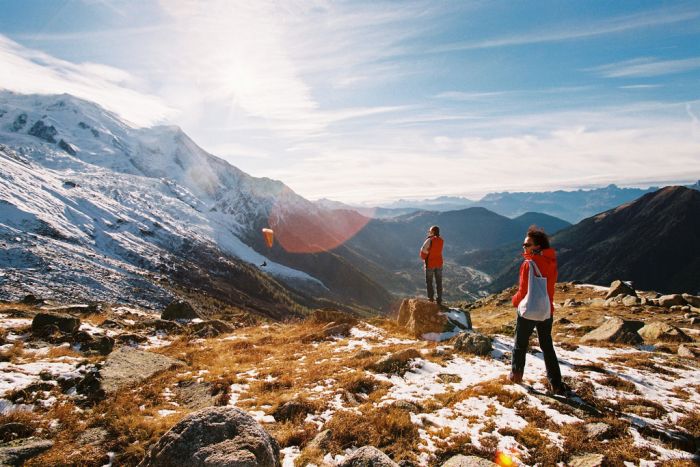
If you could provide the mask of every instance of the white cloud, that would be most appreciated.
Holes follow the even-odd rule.
[[[544,30],[540,30],[512,36],[482,40],[460,42],[447,44],[429,49],[428,53],[438,53],[462,50],[478,49],[564,41],[620,33],[641,28],[646,28],[696,20],[700,15],[700,11],[694,9],[680,8],[672,9],[666,7],[662,9],[652,10],[631,15],[620,16],[585,24],[575,24]]]
[[[632,59],[620,62],[612,63],[587,69],[608,78],[637,77],[651,77],[671,74],[680,73],[700,68],[700,57],[672,60],[660,60],[648,57]]]
[[[26,48],[0,34],[0,88],[6,89],[25,94],[55,94],[66,93],[95,102],[120,115],[127,120],[137,125],[149,125],[162,120],[174,114],[173,110],[155,96],[139,92],[126,86],[133,85],[137,80],[132,75],[122,70],[104,65],[91,63],[77,64],[58,59],[39,51]]]

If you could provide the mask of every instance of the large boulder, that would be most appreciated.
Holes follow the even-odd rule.
[[[368,369],[380,373],[400,373],[407,369],[410,359],[419,358],[421,355],[419,351],[413,348],[409,348],[385,356],[369,366]]]
[[[678,328],[669,324],[657,321],[655,321],[647,324],[638,331],[638,334],[647,342],[689,342],[693,340],[690,337]]]
[[[672,294],[668,295],[664,295],[658,298],[659,306],[669,308],[673,306],[678,306],[687,305],[686,301],[681,294]]]
[[[372,446],[364,446],[343,460],[343,462],[337,467],[398,467],[398,464],[391,460],[388,456],[378,449]]]
[[[475,331],[470,333],[463,333],[454,338],[454,348],[459,351],[470,354],[482,356],[487,355],[493,350],[491,338]]]
[[[451,331],[454,327],[442,311],[441,307],[435,303],[420,299],[404,299],[400,307],[397,321],[400,326],[405,326],[415,337],[421,337],[425,334],[432,333],[441,333]]]
[[[636,292],[631,286],[624,282],[620,280],[615,280],[610,286],[608,292],[605,297],[606,300],[620,295],[625,295],[636,296]]]
[[[442,467],[497,467],[499,465],[489,460],[474,456],[457,455],[452,457],[443,464],[442,463]]]
[[[636,332],[644,326],[644,323],[640,321],[626,320],[614,317],[608,320],[597,328],[584,335],[581,339],[582,342],[595,341],[602,341],[622,343],[635,344],[642,343],[642,337]]]
[[[209,407],[193,413],[184,418],[163,435],[138,466],[176,466],[186,464],[190,466],[247,467],[262,466],[277,467],[281,466],[279,458],[280,450],[278,443],[250,415],[235,407]]]
[[[71,334],[78,330],[80,323],[80,319],[67,314],[51,312],[42,312],[37,314],[36,314],[32,322],[32,331],[35,333],[40,333],[45,326],[55,325],[62,333]]]
[[[161,319],[166,320],[184,320],[203,319],[203,317],[189,302],[182,300],[175,300],[169,304],[161,314]]]
[[[700,296],[691,295],[686,293],[685,292],[682,296],[686,303],[691,306],[696,308],[700,308]]]
[[[121,388],[144,380],[159,372],[175,367],[185,365],[182,361],[151,352],[143,351],[128,347],[121,347],[110,354],[104,363],[100,371],[101,388],[108,394],[114,393]]]
[[[27,438],[28,439],[17,440],[0,446],[0,465],[4,466],[8,465],[23,465],[25,461],[40,454],[53,446],[53,441],[43,439]]]

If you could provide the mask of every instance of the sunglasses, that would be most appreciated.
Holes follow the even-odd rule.
[[[522,246],[525,247],[530,247],[534,245],[531,243],[523,243]]]

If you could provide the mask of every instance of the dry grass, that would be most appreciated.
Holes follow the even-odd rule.
[[[555,465],[563,460],[563,453],[557,447],[552,445],[548,438],[542,434],[540,429],[533,424],[529,424],[514,435],[515,439],[521,444],[527,448],[530,454],[521,460],[527,465],[533,465],[537,463],[544,465]]]
[[[637,390],[635,385],[631,382],[612,374],[611,374],[597,381],[600,384],[614,388],[621,391],[633,394],[640,395],[641,393]]]
[[[336,412],[323,428],[331,429],[332,435],[329,447],[331,452],[340,453],[343,449],[353,446],[372,445],[382,450],[397,462],[404,459],[415,460],[415,454],[418,450],[419,436],[417,427],[412,423],[409,412],[395,407],[363,407],[358,411],[343,410]]]
[[[469,387],[463,390],[436,395],[436,399],[442,402],[444,406],[454,406],[454,404],[469,398],[482,396],[496,399],[503,406],[509,408],[513,408],[517,402],[525,397],[524,393],[510,391],[507,387],[509,383],[506,376],[482,382],[477,385]]]
[[[8,361],[14,364],[20,363],[26,355],[24,349],[24,345],[22,341],[14,342],[10,348],[1,352],[0,353],[0,361]]]
[[[678,419],[678,425],[684,429],[694,437],[696,438],[700,438],[700,413],[695,412]]]

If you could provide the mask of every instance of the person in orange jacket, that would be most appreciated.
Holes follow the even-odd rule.
[[[515,330],[515,341],[512,356],[512,370],[509,376],[511,381],[518,383],[522,381],[530,335],[536,327],[540,347],[544,356],[544,360],[551,392],[564,395],[566,388],[562,381],[559,364],[553,344],[551,333],[552,329],[554,306],[554,292],[558,273],[555,249],[550,247],[549,239],[543,229],[531,226],[528,231],[522,246],[524,260],[520,267],[518,291],[512,298],[512,304],[517,308],[528,292],[529,265],[528,261],[534,261],[541,274],[547,279],[547,291],[549,296],[551,309],[550,317],[543,321],[535,321],[524,318],[518,313]]]
[[[437,293],[437,304],[442,305],[442,274],[443,260],[442,253],[444,241],[440,236],[440,230],[438,226],[431,226],[428,232],[428,235],[420,250],[420,258],[425,262],[425,271],[428,300],[433,301],[434,297],[433,279],[434,277]]]

